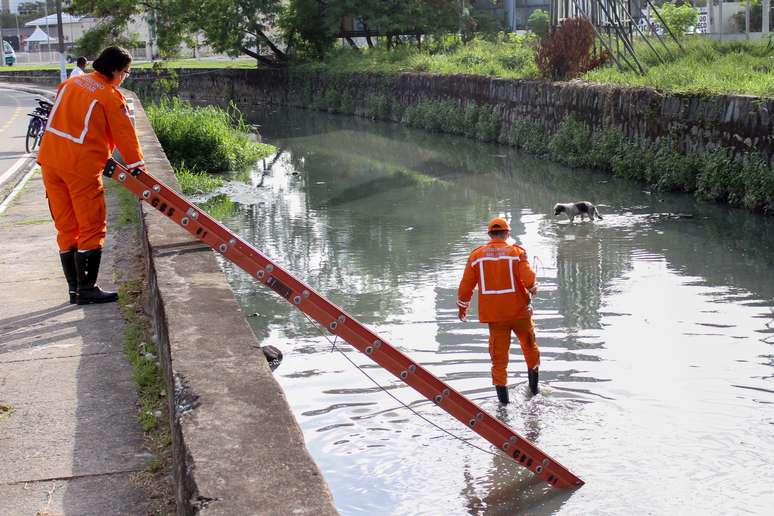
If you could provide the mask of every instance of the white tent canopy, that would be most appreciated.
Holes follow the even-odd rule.
[[[26,23],[25,26],[57,26],[57,18],[56,14],[51,14],[46,17],[37,18]],[[75,16],[68,13],[62,13],[62,23],[65,24],[77,23],[81,21],[86,16]]]
[[[36,27],[32,34],[24,40],[25,49],[29,52],[31,43],[39,43],[48,42],[49,44],[54,41],[50,38],[48,34],[38,27]]]

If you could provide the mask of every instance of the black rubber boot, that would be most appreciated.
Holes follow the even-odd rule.
[[[77,251],[75,259],[77,274],[77,304],[81,305],[97,303],[105,303],[117,301],[118,297],[117,293],[102,291],[96,284],[98,274],[100,265],[102,250],[100,249],[85,251]]]
[[[501,404],[509,404],[509,397],[508,390],[507,386],[496,385],[495,387],[498,399]]]
[[[537,368],[533,368],[528,370],[528,378],[529,388],[532,394],[535,395],[539,392],[538,386],[538,382],[539,374]]]
[[[76,304],[77,300],[77,274],[75,262],[75,258],[76,250],[68,250],[70,251],[60,252],[60,259],[65,277],[68,284],[69,296],[69,304]]]

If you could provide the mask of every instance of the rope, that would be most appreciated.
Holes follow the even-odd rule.
[[[359,366],[340,349],[336,345],[336,341],[338,336],[332,341],[326,333],[321,329],[320,325],[305,313],[302,312],[304,315],[320,333],[322,337],[332,344],[331,348],[331,352],[335,349],[353,366],[371,381],[375,385],[390,397],[402,406],[407,409],[415,415],[442,432],[484,453],[494,456],[499,455],[472,443],[465,439],[454,434],[421,414],[398,398],[390,392]]]

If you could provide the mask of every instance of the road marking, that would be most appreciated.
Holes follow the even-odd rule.
[[[37,167],[33,167],[17,185],[4,201],[0,205],[0,215],[3,213],[14,199],[21,191],[31,177],[37,169]]]
[[[9,169],[0,176],[0,185],[1,185],[14,175],[18,169],[34,155],[30,154],[23,154]]]
[[[0,128],[0,134],[9,128],[14,121],[19,115],[22,110],[22,107],[17,96],[10,96],[16,102],[17,106],[9,120]]]

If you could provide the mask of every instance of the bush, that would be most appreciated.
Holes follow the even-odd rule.
[[[621,132],[613,129],[605,129],[603,130],[595,131],[592,137],[591,146],[588,157],[588,166],[592,168],[612,172],[612,163],[615,157],[621,154],[627,142]]]
[[[528,29],[541,39],[545,38],[549,31],[550,27],[550,21],[549,14],[541,9],[537,9],[531,13],[528,19],[527,24]]]
[[[740,206],[744,195],[744,185],[739,165],[733,159],[730,153],[725,148],[705,153],[704,162],[697,177],[696,190],[695,194],[698,199],[722,202],[726,202],[735,206]]]
[[[589,128],[584,124],[578,121],[572,116],[568,116],[560,125],[554,135],[550,138],[548,146],[549,151],[554,159],[570,167],[575,168],[589,166],[590,162],[589,149],[592,143],[591,132]]]
[[[701,168],[703,160],[701,156],[694,153],[685,154],[669,145],[663,144],[655,151],[654,160],[648,165],[648,182],[657,189],[663,191],[671,191],[692,192],[696,190],[697,172]]]
[[[774,213],[774,171],[769,166],[765,158],[755,155],[747,155],[742,159],[743,180],[745,187],[745,193],[742,200],[743,206],[749,210],[758,211],[765,213]]]
[[[498,140],[502,119],[500,114],[491,109],[482,107],[479,111],[478,119],[476,125],[476,137],[480,140],[489,142]]]
[[[670,31],[677,37],[682,36],[690,27],[695,26],[698,20],[698,10],[687,4],[683,4],[678,6],[672,3],[664,3],[662,7],[658,11]]]
[[[251,130],[238,110],[232,106],[227,110],[212,106],[196,107],[187,102],[175,98],[163,99],[157,104],[148,106],[147,115],[166,154],[173,166],[180,166],[185,163],[195,163],[198,170],[212,172],[240,169],[253,165],[259,157],[273,152],[274,147],[251,141]]]
[[[513,122],[509,139],[511,144],[526,151],[531,154],[538,155],[544,154],[547,150],[544,126],[539,122],[534,121],[530,119],[520,119]]]
[[[389,105],[387,97],[384,95],[372,95],[367,98],[366,105],[367,112],[370,117],[374,119],[379,119],[386,118],[389,113]]]
[[[535,61],[542,77],[553,80],[564,80],[577,77],[593,68],[591,52],[595,38],[594,28],[586,18],[576,17],[563,20],[558,27],[540,42],[535,48]]]

